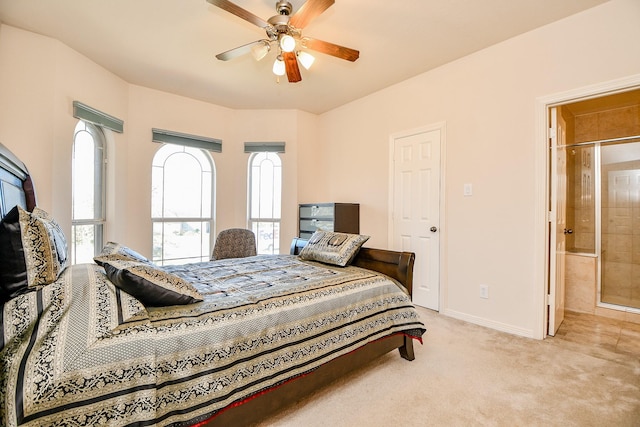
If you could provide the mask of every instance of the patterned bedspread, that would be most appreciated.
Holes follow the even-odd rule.
[[[5,426],[168,425],[190,425],[209,418],[222,408],[309,371],[330,360],[389,334],[401,332],[419,338],[425,330],[407,295],[390,279],[357,267],[333,268],[299,260],[296,256],[282,255],[218,261],[164,268],[191,281],[205,298],[200,304],[146,309],[139,301],[114,287],[99,266],[91,264],[76,265],[67,269],[57,281],[34,292],[18,296],[3,305],[0,342],[0,424]]]

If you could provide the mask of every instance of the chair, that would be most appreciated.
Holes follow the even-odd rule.
[[[216,260],[230,258],[239,258],[257,255],[255,235],[252,230],[235,228],[219,231],[210,260]]]

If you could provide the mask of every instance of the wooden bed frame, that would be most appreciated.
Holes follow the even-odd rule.
[[[268,416],[275,414],[288,407],[321,388],[391,351],[398,349],[401,357],[409,361],[414,360],[413,339],[401,334],[395,334],[370,343],[361,348],[322,365],[309,374],[288,382],[263,394],[246,401],[238,406],[227,408],[204,425],[208,427],[241,426],[256,424]],[[414,253],[367,248],[361,248],[352,264],[364,268],[380,272],[394,278],[404,286],[411,295],[412,289],[413,269],[415,258]],[[294,238],[291,245],[290,253],[296,256],[306,244],[307,240]]]
[[[413,339],[402,334],[393,334],[370,343],[357,350],[337,358],[322,365],[310,373],[284,383],[265,392],[223,410],[211,419],[198,425],[211,427],[218,426],[243,426],[255,424],[276,413],[290,406],[304,397],[355,370],[388,352],[398,349],[402,358],[409,360],[414,360]],[[16,203],[31,211],[36,204],[36,197],[33,184],[26,166],[5,147],[0,143],[0,218],[4,216]],[[415,254],[408,252],[398,252],[378,249],[362,248],[351,264],[386,274],[401,283],[411,295]],[[292,243],[290,253],[295,255],[307,244],[306,240],[295,238]]]

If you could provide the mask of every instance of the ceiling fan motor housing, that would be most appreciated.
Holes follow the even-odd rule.
[[[276,3],[276,9],[278,14],[283,15],[289,16],[291,14],[292,10],[292,6],[290,2],[288,1],[281,0]]]
[[[278,14],[269,18],[267,22],[276,30],[274,32],[267,30],[268,35],[272,40],[277,39],[279,34],[289,34],[291,33],[289,25],[290,17],[292,10],[292,6],[290,2],[285,0],[281,0],[276,3],[276,10]]]

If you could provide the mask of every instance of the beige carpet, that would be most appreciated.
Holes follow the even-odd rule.
[[[389,353],[368,366],[301,401],[282,413],[266,420],[259,426],[369,426],[577,426],[640,426],[640,353],[631,351],[621,353],[612,348],[569,340],[559,337],[538,341],[515,336],[459,321],[424,309],[418,309],[428,329],[423,345],[415,345],[416,360],[409,362],[400,358],[398,352]],[[593,334],[605,333],[596,327]],[[640,340],[640,326],[635,339]]]

